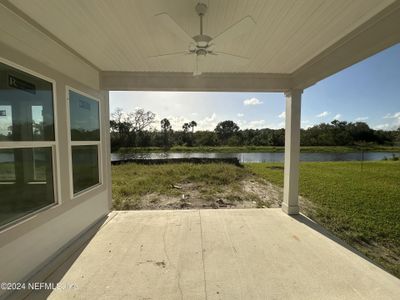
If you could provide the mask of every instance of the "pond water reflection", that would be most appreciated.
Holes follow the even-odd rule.
[[[284,153],[271,152],[255,153],[190,153],[168,152],[166,153],[139,153],[129,154],[111,153],[111,159],[112,161],[128,159],[163,159],[194,158],[238,158],[241,163],[256,162],[284,162]],[[363,160],[370,161],[374,161],[383,160],[385,157],[390,158],[394,155],[399,156],[400,153],[384,152],[366,152],[363,154],[360,152],[353,152],[349,153],[300,153],[300,161],[318,162],[319,161],[359,161]]]

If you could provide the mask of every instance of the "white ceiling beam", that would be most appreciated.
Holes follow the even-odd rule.
[[[304,89],[316,83],[321,80],[342,70],[385,49],[400,42],[400,1],[397,0],[375,16],[317,56],[293,73],[293,84],[292,88],[299,89]]]
[[[106,71],[100,73],[100,81],[101,89],[108,90],[156,91],[193,91],[244,92],[280,92],[287,91],[291,85],[291,77],[285,74],[243,73],[205,73],[199,76],[195,76],[191,73],[163,72],[132,72]]]

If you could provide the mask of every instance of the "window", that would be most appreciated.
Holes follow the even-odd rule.
[[[53,83],[37,77],[0,62],[0,227],[15,221],[31,213],[55,204],[55,188],[54,155],[56,147],[54,129],[53,88]]]
[[[98,101],[92,99],[85,96],[79,94],[71,90],[69,94],[70,107],[71,141],[100,141],[100,133],[99,110],[99,105]]]
[[[70,121],[71,154],[72,170],[73,194],[79,193],[99,184],[100,184],[100,171],[99,167],[100,155],[100,107],[98,101],[88,96],[82,94],[71,89],[68,90]]]
[[[84,190],[99,183],[98,155],[98,146],[88,145],[90,146],[72,146],[72,154],[73,176],[73,185],[74,193]]]

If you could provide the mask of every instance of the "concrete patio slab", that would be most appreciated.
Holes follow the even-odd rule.
[[[86,246],[48,278],[48,282],[58,282],[63,289],[56,289],[49,295],[49,299],[398,299],[400,294],[400,280],[384,271],[325,233],[324,230],[303,216],[291,217],[285,214],[279,209],[262,209],[228,210],[137,211],[121,211],[111,213],[109,219]],[[38,299],[44,294],[35,294]]]

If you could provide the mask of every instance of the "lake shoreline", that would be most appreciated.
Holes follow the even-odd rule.
[[[259,153],[263,152],[274,153],[284,153],[284,147],[280,146],[275,147],[271,146],[243,146],[238,147],[234,146],[230,147],[224,146],[196,147],[176,146],[170,148],[154,147],[140,147],[124,148],[124,147],[111,151],[114,153],[126,154],[145,153]],[[343,153],[366,152],[395,152],[400,153],[400,146],[370,146],[366,147],[350,146],[304,146],[300,148],[300,153]]]
[[[139,163],[155,163],[158,161],[169,162],[182,160],[187,162],[191,159],[196,160],[208,160],[213,161],[234,159],[241,163],[252,163],[275,162],[284,162],[284,152],[244,152],[240,153],[218,152],[142,152],[140,153],[111,153],[111,162],[113,163],[133,161]],[[394,160],[398,160],[400,156],[400,152],[304,152],[300,154],[300,161],[316,162],[337,161],[371,161]]]

